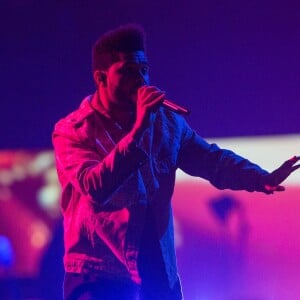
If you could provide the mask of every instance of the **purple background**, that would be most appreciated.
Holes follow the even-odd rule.
[[[95,40],[104,32],[125,23],[134,22],[142,24],[146,28],[151,69],[152,83],[167,91],[169,99],[189,107],[193,111],[188,118],[191,125],[204,137],[236,136],[295,133],[299,133],[300,51],[300,5],[298,1],[250,1],[140,1],[136,0],[78,1],[40,1],[2,0],[0,5],[1,55],[1,92],[2,104],[0,112],[1,148],[51,148],[51,134],[54,123],[76,107],[84,96],[95,91],[91,73],[91,48]]]
[[[55,122],[77,107],[83,97],[95,90],[91,74],[91,47],[99,35],[124,23],[137,22],[145,27],[148,39],[148,55],[150,59],[152,83],[167,91],[169,99],[189,107],[192,112],[188,118],[191,125],[204,137],[219,137],[299,133],[300,91],[300,1],[248,1],[244,0],[234,1],[166,1],[116,0],[80,1],[0,0],[0,81],[2,103],[0,111],[0,149],[24,148],[29,149],[51,148],[51,133]],[[258,300],[281,299],[296,299],[300,297],[282,297],[284,291],[291,294],[299,292],[294,284],[295,290],[288,288],[300,279],[287,269],[288,276],[283,276],[278,264],[269,269],[254,265],[253,270],[258,271],[246,276],[238,255],[204,228],[196,240],[193,228],[187,227],[191,238],[184,242],[191,251],[202,250],[189,255],[197,255],[202,268],[199,272],[191,269],[195,261],[178,250],[181,265],[189,268],[181,268],[186,296],[193,295],[198,288],[203,294],[223,292],[225,284],[229,284],[224,291],[228,293],[237,286],[246,294],[243,299],[250,299],[247,293],[255,284],[248,283],[248,279],[266,286],[253,288],[253,293],[261,296]],[[249,216],[253,218],[253,224],[262,224],[261,228],[273,232],[274,222],[280,220],[277,211],[270,212],[269,207],[258,210],[262,204],[274,208],[274,201],[265,202],[260,199],[249,206]],[[289,221],[296,219],[285,217],[287,211],[296,215],[298,210],[293,201],[296,196],[291,197],[286,201],[280,200],[278,206],[283,212],[285,225],[276,229],[283,233],[288,232],[294,233],[299,226]],[[61,294],[60,269],[51,262],[61,255],[55,255],[50,262],[57,272],[48,272],[49,266],[42,267],[47,273],[46,280],[60,287],[53,290]],[[297,234],[292,239],[284,234],[280,238],[297,254]],[[206,211],[192,207],[200,221]],[[55,241],[51,254],[61,250],[59,242]],[[274,239],[272,235],[266,235],[266,244]],[[292,280],[291,284],[281,283],[284,278]],[[48,274],[55,274],[57,280],[49,279]],[[243,273],[246,280],[245,286],[238,285],[244,280]],[[36,292],[36,281],[30,289]],[[270,219],[269,227],[263,222]],[[239,277],[230,281],[236,273]],[[252,264],[251,255],[247,261]],[[198,196],[193,189],[188,190]]]

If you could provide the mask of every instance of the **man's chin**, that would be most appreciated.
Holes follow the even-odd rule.
[[[127,99],[129,100],[125,102],[127,103],[124,103],[123,108],[128,111],[135,111],[136,109],[136,103],[137,99],[136,98],[134,99]]]

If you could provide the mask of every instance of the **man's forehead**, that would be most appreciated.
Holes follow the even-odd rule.
[[[148,60],[146,55],[144,51],[133,51],[135,52],[125,53],[119,53],[119,57],[120,61],[124,62],[124,63],[128,62],[129,64],[130,62],[137,63],[148,63]]]

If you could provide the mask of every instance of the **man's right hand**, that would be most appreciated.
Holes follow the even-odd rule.
[[[143,86],[138,89],[137,93],[136,114],[136,120],[134,125],[131,131],[131,136],[136,140],[140,139],[146,129],[150,127],[153,123],[155,119],[155,115],[160,105],[165,99],[165,93],[161,91],[161,90],[154,86]]]

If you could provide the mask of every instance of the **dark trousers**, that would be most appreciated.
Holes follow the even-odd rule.
[[[153,285],[149,282],[149,284],[145,284],[140,287],[130,281],[124,281],[118,280],[93,278],[92,276],[82,274],[66,273],[64,281],[64,300],[181,300],[182,298],[179,279],[172,290],[164,282],[158,280],[159,284]]]
[[[83,274],[67,273],[66,272],[64,282],[64,300],[138,300],[138,286],[130,281],[126,281],[94,278],[93,276]]]

